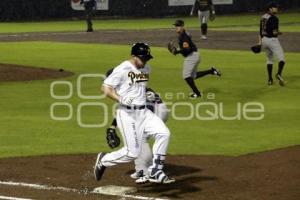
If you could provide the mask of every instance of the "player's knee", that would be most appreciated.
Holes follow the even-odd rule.
[[[279,63],[279,65],[285,65],[285,61],[284,60],[280,60]]]
[[[165,128],[161,130],[156,134],[156,138],[165,139],[169,140],[167,139],[169,139],[171,134],[168,128],[167,127],[163,127]]]
[[[184,78],[185,81],[193,80],[193,79],[191,75],[185,75]]]
[[[171,133],[170,132],[168,128],[166,127],[162,134],[160,135],[162,135],[166,138],[169,138]]]
[[[140,152],[141,151],[133,150],[128,150],[127,154],[126,155],[127,159],[130,160],[135,160],[138,156]]]

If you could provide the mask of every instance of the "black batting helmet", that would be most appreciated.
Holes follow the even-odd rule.
[[[153,58],[153,57],[150,53],[150,48],[148,44],[142,42],[138,42],[138,43],[133,44],[131,51],[131,55],[133,55],[140,58],[142,60],[147,61]]]

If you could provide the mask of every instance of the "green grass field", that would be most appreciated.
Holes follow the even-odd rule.
[[[202,61],[200,68],[204,69],[211,65],[219,66],[223,72],[222,78],[212,77],[206,77],[196,82],[198,86],[204,89],[204,93],[215,93],[216,97],[214,100],[203,99],[191,100],[184,98],[169,100],[163,95],[167,92],[183,92],[187,95],[189,90],[181,78],[181,67],[183,60],[179,55],[175,58],[163,48],[152,47],[152,54],[156,57],[151,63],[153,70],[150,86],[158,91],[166,101],[175,103],[185,101],[189,102],[195,105],[200,102],[214,102],[224,104],[224,114],[230,116],[237,112],[236,103],[260,102],[265,106],[264,120],[256,121],[239,120],[229,121],[219,119],[212,121],[202,121],[194,118],[188,121],[176,121],[173,117],[167,122],[172,134],[169,153],[172,154],[240,155],[300,144],[300,127],[299,123],[300,111],[299,103],[300,99],[300,73],[298,66],[300,53],[286,53],[287,65],[284,75],[287,81],[287,86],[283,88],[277,84],[270,87],[266,85],[265,58],[263,54],[255,55],[250,52],[205,50],[201,50]],[[79,74],[88,73],[103,73],[108,69],[115,66],[128,57],[130,47],[118,45],[80,44],[48,42],[17,42],[13,43],[0,43],[0,62],[52,68],[62,68],[75,72],[76,76],[63,79],[73,83],[74,96],[67,100],[56,100],[50,97],[50,85],[53,80],[31,81],[24,83],[0,83],[0,105],[1,109],[0,120],[1,125],[0,136],[0,157],[58,154],[93,153],[101,151],[109,151],[104,138],[105,128],[80,128],[76,122],[77,106],[81,103],[90,102],[79,98],[76,93],[76,79]],[[56,101],[72,103],[74,115],[70,121],[53,121],[50,117],[50,105]],[[87,123],[96,123],[103,120],[103,112],[97,108],[86,108],[83,113],[83,120]],[[96,95],[100,93],[100,79],[88,79],[83,82],[84,94]],[[187,107],[177,107],[175,114],[181,116],[188,116]],[[56,93],[62,95],[66,93],[66,87],[57,87]],[[102,102],[112,105],[112,101],[106,100],[90,100],[94,102]],[[57,110],[57,115],[65,116],[64,109],[62,108]],[[206,112],[204,108],[199,110],[203,116]]]
[[[85,29],[85,21],[60,21],[46,22],[4,23],[0,23],[0,33],[9,33],[32,32],[40,32],[75,31],[81,31]],[[96,30],[115,29],[129,29],[133,30],[138,29],[150,29],[173,28],[172,24],[174,23],[175,18],[160,18],[158,19],[127,19],[115,20],[117,19],[109,20],[94,20],[94,27]],[[230,15],[225,15],[217,16],[217,19],[213,22],[209,23],[210,28],[214,30],[231,31],[258,31],[259,27],[259,23],[260,17],[263,13],[258,13],[256,14]],[[287,13],[279,13],[280,23],[280,27],[283,32],[300,32],[300,12],[289,12]],[[184,17],[181,19],[184,19],[188,28],[199,28],[199,21],[197,17]]]

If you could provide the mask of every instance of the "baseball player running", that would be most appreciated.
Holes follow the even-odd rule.
[[[270,2],[267,7],[267,12],[261,17],[260,24],[260,28],[259,43],[266,52],[267,60],[268,81],[268,85],[273,85],[273,76],[272,78],[273,62],[274,62],[273,57],[274,53],[276,55],[279,61],[278,66],[278,71],[276,75],[276,77],[278,80],[280,85],[284,87],[284,81],[282,77],[282,73],[285,63],[285,59],[283,50],[279,41],[278,37],[281,33],[279,30],[279,20],[276,15],[278,12],[278,7],[276,3]]]
[[[196,11],[197,11],[200,22],[201,27],[201,31],[202,35],[201,38],[205,40],[207,39],[208,22],[209,18],[210,20],[214,20],[215,18],[215,11],[214,6],[212,0],[195,0],[195,2],[191,10],[190,15],[192,16],[195,10]]]
[[[151,165],[153,156],[152,155],[151,149],[148,142],[148,137],[143,137],[141,146],[141,150],[140,155],[134,160],[135,168],[135,172],[129,176],[132,177],[130,178],[136,179],[136,183],[144,183],[148,181],[149,180],[149,176],[148,169]],[[154,113],[159,117],[165,122],[167,121],[168,117],[168,111],[166,106],[158,94],[150,88],[146,88],[146,107]],[[117,122],[116,118],[114,118],[112,122],[110,127],[106,131],[106,137],[108,145],[112,148],[117,148],[120,144],[120,140],[116,132]],[[106,77],[107,77],[112,73],[113,69],[111,69],[106,73]]]
[[[95,179],[99,181],[102,177],[104,172],[107,167],[111,167],[118,164],[125,163],[135,160],[140,154],[142,147],[142,142],[143,138],[152,136],[155,140],[153,146],[153,158],[152,163],[148,170],[149,174],[149,182],[160,183],[164,184],[173,182],[176,180],[170,178],[164,173],[163,168],[169,142],[170,134],[169,130],[161,119],[146,107],[146,88],[149,77],[150,68],[147,62],[154,57],[150,54],[150,49],[148,45],[144,43],[137,43],[132,46],[131,53],[132,57],[130,59],[123,62],[113,70],[112,74],[103,81],[102,89],[106,96],[120,103],[116,113],[117,125],[123,137],[124,147],[116,151],[106,154],[102,152],[98,154],[94,168]]]
[[[178,39],[179,49],[178,49],[171,43],[168,44],[168,48],[171,53],[175,55],[180,54],[182,54],[184,58],[185,57],[183,65],[183,78],[187,83],[194,93],[189,97],[193,98],[197,98],[202,96],[201,92],[200,92],[195,84],[194,79],[196,79],[200,78],[209,74],[214,75],[221,76],[221,72],[217,69],[215,67],[211,67],[211,69],[204,71],[197,71],[198,64],[200,63],[200,57],[196,45],[194,44],[190,35],[184,28],[184,21],[182,20],[175,20],[177,21],[173,24],[176,28],[176,32],[178,33]]]

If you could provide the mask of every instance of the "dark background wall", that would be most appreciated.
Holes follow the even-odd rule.
[[[79,11],[73,11],[70,6],[70,0],[0,0],[0,21],[14,21],[37,20],[55,19],[77,17],[83,16],[83,12]],[[188,14],[192,6],[172,7],[168,7],[168,0],[109,0],[109,11],[97,11],[96,16],[132,17],[136,16],[151,17],[157,17],[177,15],[188,15]],[[234,5],[220,5],[216,6],[217,13],[222,14],[245,12],[255,12],[263,10],[269,0],[234,0]],[[300,10],[300,0],[278,0],[281,9],[288,10],[286,9]]]

